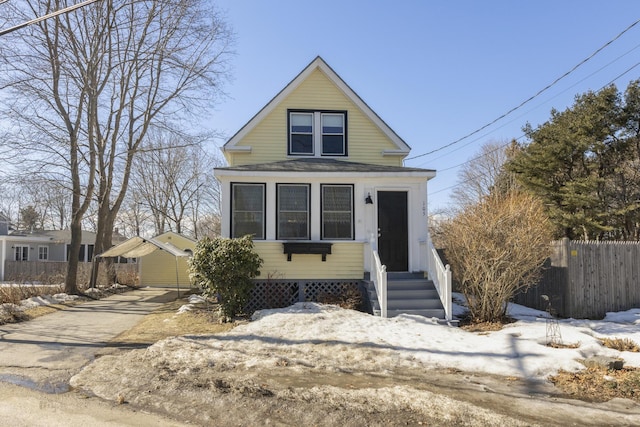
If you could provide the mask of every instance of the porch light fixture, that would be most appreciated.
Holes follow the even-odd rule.
[[[373,204],[373,201],[370,193],[369,192],[365,199],[365,204]]]

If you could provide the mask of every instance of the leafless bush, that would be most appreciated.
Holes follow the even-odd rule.
[[[468,206],[454,218],[442,225],[442,236],[447,258],[460,285],[461,291],[466,297],[471,318],[475,322],[498,322],[504,317],[508,301],[518,291],[527,288],[537,281],[544,262],[549,255],[551,236],[551,227],[543,206],[535,197],[526,194],[514,192],[506,195],[493,195],[486,197],[477,204]]]
[[[336,293],[327,293],[325,292],[318,294],[318,302],[325,304],[331,304],[340,306],[342,308],[356,310],[361,310],[363,299],[362,294],[358,288],[354,286],[346,286]]]
[[[137,287],[139,283],[139,278],[136,270],[130,269],[119,269],[116,273],[116,280],[118,284],[125,285],[131,287]]]

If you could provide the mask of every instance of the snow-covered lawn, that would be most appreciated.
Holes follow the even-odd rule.
[[[220,335],[173,338],[161,341],[149,348],[149,352],[184,363],[197,365],[207,360],[233,368],[265,368],[283,366],[341,371],[363,371],[384,373],[394,369],[409,369],[454,368],[467,371],[535,379],[543,379],[561,369],[575,371],[585,367],[578,361],[594,355],[622,358],[627,366],[640,367],[640,353],[621,352],[604,347],[599,340],[603,338],[628,338],[640,344],[640,308],[620,313],[610,313],[601,321],[567,319],[558,321],[563,344],[576,345],[576,348],[554,348],[547,345],[547,313],[512,304],[508,310],[509,315],[519,320],[496,332],[469,332],[462,329],[438,324],[433,320],[418,316],[403,315],[393,318],[385,319],[334,306],[311,303],[299,303],[287,308],[257,311],[253,317],[253,321]]]
[[[452,425],[492,426],[497,425],[557,425],[561,422],[577,425],[633,425],[639,410],[637,405],[626,402],[621,411],[607,406],[557,400],[547,377],[562,369],[573,371],[583,368],[579,360],[595,354],[623,358],[628,365],[640,366],[640,354],[611,350],[601,345],[599,338],[628,338],[640,344],[640,309],[609,315],[604,321],[560,320],[560,331],[565,344],[580,344],[575,348],[553,348],[546,345],[546,313],[511,305],[510,314],[519,320],[495,332],[474,332],[439,324],[431,319],[407,315],[386,319],[330,305],[299,303],[290,307],[256,312],[252,320],[224,333],[209,335],[186,335],[164,339],[146,348],[99,357],[71,379],[72,386],[109,400],[125,400],[135,406],[177,414],[183,419],[209,425]],[[184,314],[200,302],[195,296],[179,310]],[[486,373],[511,377],[506,380]]]

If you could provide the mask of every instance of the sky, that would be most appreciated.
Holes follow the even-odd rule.
[[[515,137],[524,142],[522,128],[527,122],[536,127],[549,119],[552,108],[562,111],[573,104],[575,96],[614,83],[623,91],[631,80],[640,79],[640,24],[636,25],[593,57],[513,113],[480,131],[476,132],[535,95],[600,49],[640,18],[640,1],[553,0],[500,1],[444,0],[349,1],[327,0],[321,3],[286,0],[214,0],[236,34],[235,53],[231,61],[232,78],[225,86],[226,98],[219,102],[207,126],[230,138],[319,54],[346,82],[412,149],[404,165],[437,170],[437,175],[429,184],[429,209],[433,212],[452,207],[451,192],[456,184],[460,165],[477,155],[481,146],[488,142],[507,142]],[[439,151],[413,159],[434,150]]]

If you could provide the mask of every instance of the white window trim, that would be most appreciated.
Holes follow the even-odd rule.
[[[335,156],[344,157],[346,154],[346,114],[343,112],[320,112],[319,117],[318,133],[319,133],[318,143],[319,147],[318,152],[320,152],[322,156],[326,157],[329,156]],[[331,133],[326,135],[342,135],[342,153],[332,153],[326,154],[322,151],[323,145],[323,139],[324,133],[322,123],[322,116],[342,116],[342,133],[338,134]]]
[[[315,113],[311,111],[290,111],[288,123],[289,123],[289,144],[288,151],[289,155],[296,156],[314,156],[318,152],[316,148],[318,138],[316,136],[317,123],[318,121]],[[311,138],[312,140],[311,153],[303,152],[294,152],[293,150],[291,138],[294,133],[292,129],[292,115],[312,115],[312,123]],[[296,132],[296,134],[301,134],[308,135],[308,133]]]
[[[311,236],[311,185],[306,183],[276,183],[276,236],[277,240],[310,240]],[[280,187],[293,186],[305,187],[307,190],[306,211],[307,233],[306,237],[281,237],[279,224],[281,212],[280,207],[280,195],[281,197]]]
[[[14,245],[14,260],[17,261],[29,261],[29,246],[27,245]],[[20,250],[20,259],[16,259],[16,253],[19,248]],[[27,256],[26,260],[22,258],[22,253],[23,255],[26,247],[26,252]]]
[[[39,245],[38,248],[38,261],[49,261],[48,252],[49,247],[45,245]],[[44,249],[45,251],[46,257],[45,258],[41,258],[41,249]]]
[[[320,184],[321,203],[320,208],[320,215],[321,237],[322,240],[351,241],[355,239],[355,209],[354,196],[355,190],[353,184]],[[325,212],[324,207],[324,188],[328,187],[345,187],[351,189],[351,203],[350,210],[351,218],[350,235],[349,237],[335,238],[329,238],[325,237],[324,216]],[[341,212],[346,212],[344,211],[338,211]]]
[[[262,191],[262,236],[253,236],[254,240],[266,240],[266,187],[265,183],[243,182],[231,182],[230,205],[230,237],[243,237],[241,236],[234,236],[234,213],[236,212],[235,207],[233,201],[235,189],[236,186],[259,186]]]

